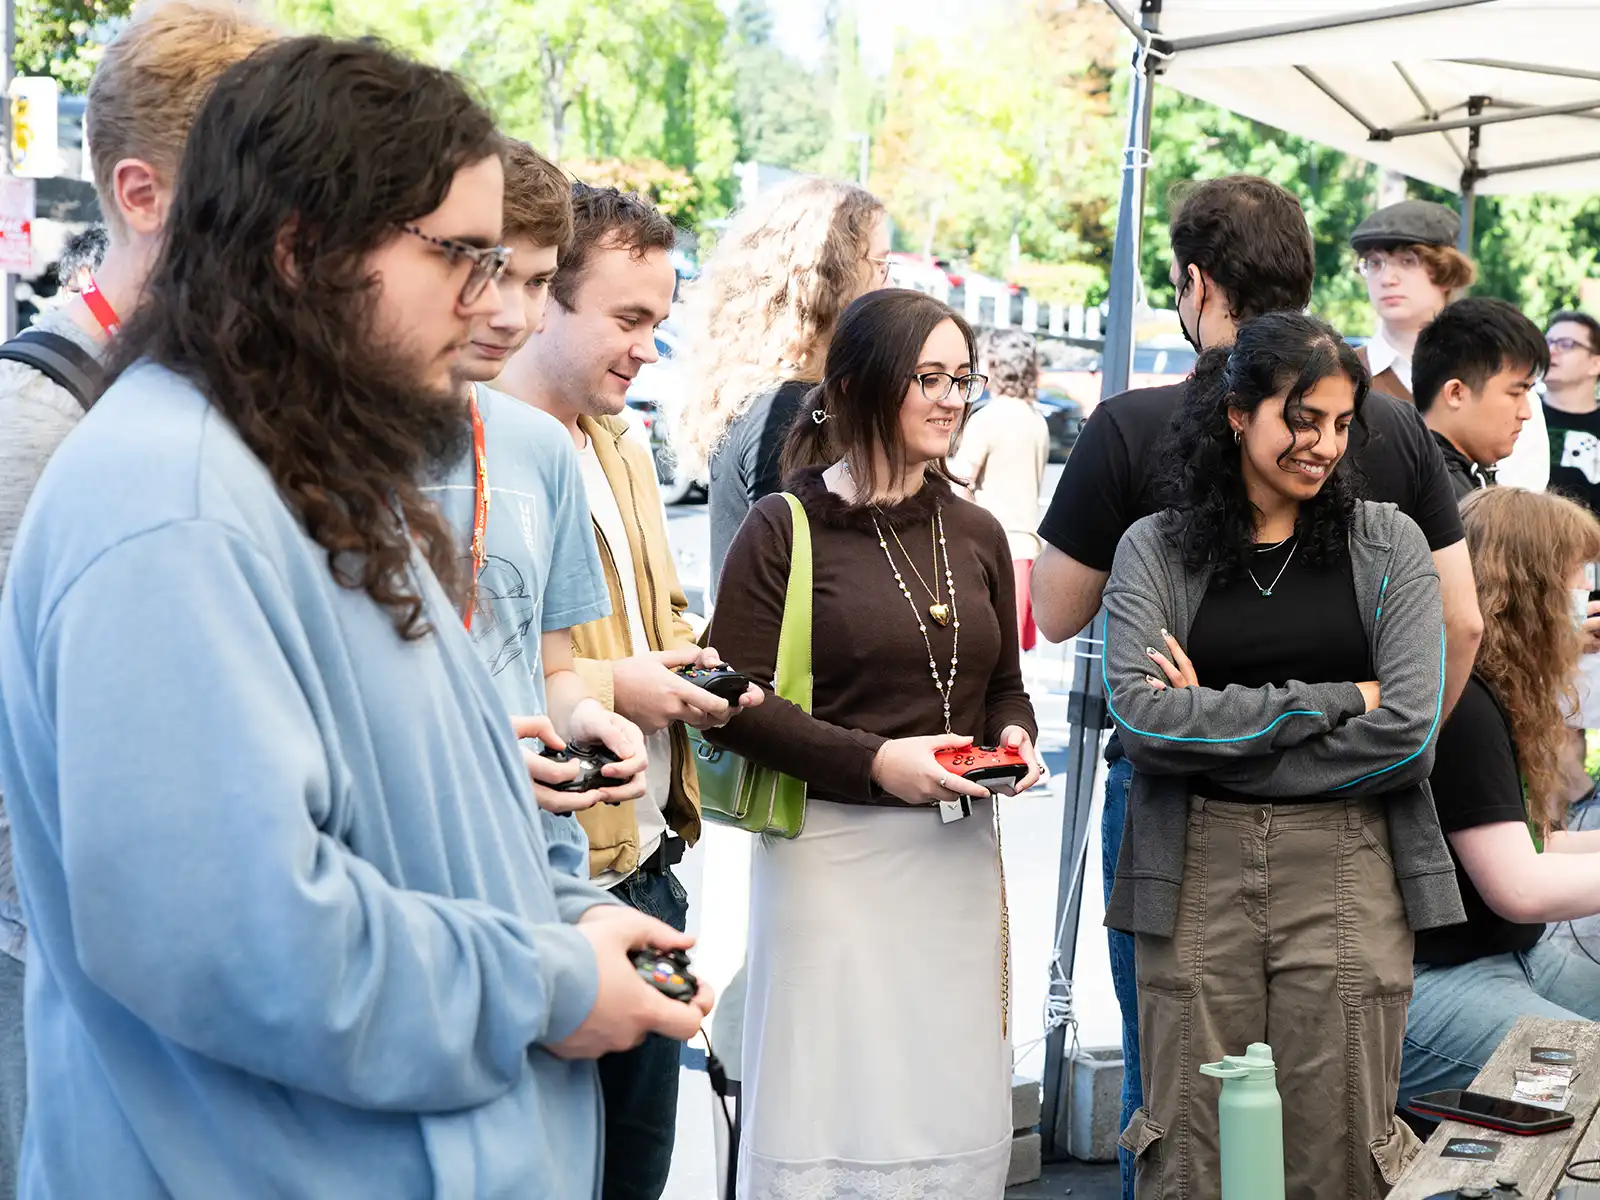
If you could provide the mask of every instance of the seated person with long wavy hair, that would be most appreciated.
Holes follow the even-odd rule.
[[[1392,1116],[1412,973],[1413,931],[1462,920],[1462,906],[1426,781],[1443,689],[1442,611],[1438,579],[1421,530],[1393,505],[1361,501],[1348,449],[1369,435],[1360,418],[1369,378],[1351,349],[1322,321],[1278,312],[1244,323],[1233,347],[1208,350],[1196,366],[1171,452],[1170,507],[1133,525],[1121,540],[1106,590],[1105,689],[1134,773],[1107,925],[1135,935],[1144,1103],[1121,1139],[1135,1158],[1139,1200],[1212,1200],[1220,1186],[1216,1085],[1196,1078],[1199,1064],[1269,1042],[1280,1067],[1287,1194],[1312,1200],[1363,1200],[1385,1194],[1416,1150],[1416,1137]]]
[[[1432,778],[1434,799],[1455,860],[1468,921],[1417,936],[1416,983],[1406,1032],[1401,1079],[1402,1099],[1443,1088],[1467,1087],[1520,1015],[1600,1020],[1600,964],[1560,942],[1543,940],[1548,924],[1600,914],[1600,831],[1563,832],[1567,809],[1559,762],[1581,649],[1579,621],[1589,595],[1584,565],[1600,559],[1600,520],[1565,497],[1492,487],[1469,496],[1461,508],[1485,622],[1484,640],[1468,687],[1440,732]]]

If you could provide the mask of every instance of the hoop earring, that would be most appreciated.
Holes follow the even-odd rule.
[[[1236,429],[1233,432],[1233,439],[1236,446],[1240,445],[1242,440],[1240,431]]]

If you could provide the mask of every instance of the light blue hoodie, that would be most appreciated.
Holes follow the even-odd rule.
[[[215,1200],[223,1197],[580,1199],[597,1193],[600,1099],[593,1064],[562,1061],[540,1048],[573,1032],[597,994],[594,954],[571,923],[606,896],[552,867],[506,711],[439,585],[419,558],[416,569],[436,634],[407,644],[364,592],[339,587],[258,460],[196,390],[168,371],[145,365],[116,384],[49,463],[22,526],[0,608],[0,777],[11,813],[30,944],[26,997],[30,1111],[22,1161],[23,1197]]]

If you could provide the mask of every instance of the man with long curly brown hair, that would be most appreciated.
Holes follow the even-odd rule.
[[[50,457],[80,421],[99,377],[99,363],[120,318],[134,307],[161,240],[185,141],[194,116],[219,74],[277,34],[235,5],[224,6],[204,0],[174,0],[142,9],[106,49],[90,84],[86,132],[95,188],[104,220],[98,253],[76,271],[62,271],[62,283],[77,294],[63,307],[40,316],[26,334],[29,344],[46,355],[45,362],[65,362],[77,368],[64,375],[21,360],[0,363],[0,573],[2,577],[29,498]],[[13,1196],[27,1102],[22,992],[27,932],[12,869],[10,827],[0,807],[0,1198]]]
[[[692,940],[555,868],[509,719],[462,625],[463,582],[451,531],[418,482],[471,442],[455,376],[475,318],[499,307],[504,149],[491,118],[457,78],[369,43],[298,37],[259,50],[223,75],[195,121],[170,209],[173,230],[113,354],[111,387],[53,460],[33,498],[0,605],[0,758],[32,940],[26,1036],[37,1070],[22,1158],[27,1194],[81,1197],[474,1195],[592,1197],[598,1190],[600,1095],[592,1059],[658,1033],[690,1037],[709,1008],[709,992],[679,1004],[644,983],[627,954],[646,945],[686,948]]]

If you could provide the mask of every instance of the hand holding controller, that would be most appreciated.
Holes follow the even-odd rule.
[[[750,685],[748,678],[726,665],[707,667],[692,665],[674,668],[674,673],[687,682],[707,691],[730,704],[738,704]]]
[[[647,947],[630,951],[629,956],[641,978],[668,998],[685,1003],[693,1002],[700,984],[690,971],[687,953],[681,950],[663,951]]]
[[[1019,751],[1003,746],[984,746],[972,745],[939,750],[934,753],[935,760],[947,771],[985,787],[993,794],[1014,795],[1016,786],[1030,771],[1029,763]]]
[[[622,761],[610,749],[598,743],[571,743],[565,749],[557,750],[547,746],[541,752],[542,757],[561,763],[574,762],[579,763],[579,774],[570,782],[547,785],[553,791],[580,793],[603,788],[616,781],[602,775],[602,770],[605,766]]]

